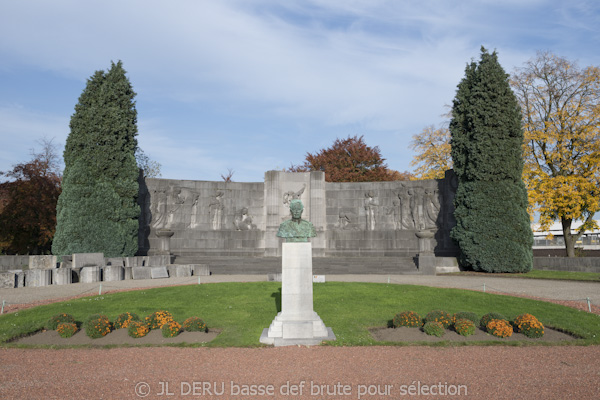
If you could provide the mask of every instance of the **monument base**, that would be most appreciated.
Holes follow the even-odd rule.
[[[323,341],[337,339],[330,328],[326,327],[320,317],[313,309],[312,272],[312,248],[310,242],[301,242],[297,243],[284,243],[282,249],[282,310],[274,319],[269,328],[264,329],[259,342],[266,344],[272,344],[276,346],[301,345],[314,345],[319,344]]]

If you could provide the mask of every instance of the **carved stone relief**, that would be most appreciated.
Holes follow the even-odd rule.
[[[438,190],[432,189],[425,189],[424,204],[424,229],[432,229],[438,227],[438,218],[441,207],[440,208],[440,203]]]
[[[291,201],[296,199],[300,200],[301,196],[304,192],[306,188],[306,184],[304,184],[302,188],[296,192],[292,191],[285,192],[283,195],[283,203],[288,209]]]
[[[239,231],[251,230],[256,229],[256,225],[252,224],[253,218],[248,214],[248,210],[245,206],[239,214],[235,217],[234,222],[235,229]]]
[[[367,192],[365,195],[365,205],[364,207],[366,211],[366,229],[370,231],[375,230],[376,226],[376,222],[377,208],[379,205],[378,201],[375,195],[371,192]]]
[[[212,230],[221,230],[222,226],[224,211],[224,206],[222,203],[222,199],[225,193],[218,191],[215,195],[213,200],[209,205],[209,212]]]

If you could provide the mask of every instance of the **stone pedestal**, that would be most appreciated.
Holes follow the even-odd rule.
[[[269,328],[264,329],[260,339],[261,343],[278,346],[297,345],[316,345],[325,340],[336,340],[331,328],[327,328],[313,308],[312,271],[312,249],[310,241],[302,243],[283,243],[282,252],[282,288],[281,311],[274,319]]]
[[[97,266],[93,267],[89,266],[91,267],[85,267],[81,268],[80,275],[80,282],[83,283],[90,283],[99,282],[101,279],[101,268]]]
[[[104,268],[103,274],[104,272],[103,280],[106,281],[120,281],[124,279],[124,267],[119,265],[107,265]]]
[[[420,231],[416,233],[419,241],[418,268],[421,273],[425,275],[436,275],[436,258],[433,250],[434,244],[433,245],[434,240],[433,240],[435,233],[432,231]]]
[[[158,229],[155,233],[159,240],[159,251],[155,255],[171,255],[170,248],[170,238],[174,235],[174,231],[163,229]]]
[[[71,284],[72,282],[72,268],[59,268],[57,269],[53,269],[52,272],[52,281],[54,285],[60,285]]]

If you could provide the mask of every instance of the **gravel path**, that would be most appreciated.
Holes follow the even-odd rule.
[[[0,396],[5,399],[135,399],[147,393],[146,398],[269,399],[356,399],[445,398],[500,399],[600,399],[600,347],[464,347],[442,348],[420,347],[361,347],[357,348],[303,347],[243,349],[233,348],[145,348],[44,350],[0,349]],[[166,390],[173,395],[160,394]],[[461,396],[448,396],[459,392]]]

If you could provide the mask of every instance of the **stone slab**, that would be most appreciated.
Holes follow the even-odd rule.
[[[267,281],[277,282],[281,282],[282,280],[282,278],[281,273],[270,273],[272,274],[267,274]]]
[[[124,267],[124,280],[128,280],[133,279],[132,272],[132,267],[126,267],[128,266]]]
[[[82,267],[80,273],[80,282],[85,283],[92,283],[101,281],[101,268],[98,266],[88,266],[86,267]]]
[[[124,267],[120,265],[108,265],[104,267],[103,272],[103,281],[120,281],[124,279]]]
[[[132,267],[132,279],[136,280],[145,279],[152,279],[151,271],[151,267]]]
[[[325,283],[326,281],[325,275],[313,275],[313,280],[312,278],[313,283]]]
[[[154,279],[169,278],[169,276],[168,271],[166,266],[162,266],[160,267],[150,267],[151,271],[151,278]]]
[[[183,265],[171,264],[167,266],[169,276],[172,277],[191,277],[192,275],[192,269],[193,265]]]
[[[72,268],[79,268],[91,266],[103,267],[105,265],[104,254],[102,253],[76,253],[72,255]]]
[[[16,273],[12,272],[4,272],[0,273],[0,288],[15,288],[17,284],[17,277]]]
[[[26,279],[25,283],[27,287],[38,287],[47,286],[51,284],[52,280],[52,270],[29,270],[26,275]]]
[[[196,276],[207,276],[211,275],[210,269],[208,264],[193,264],[193,275]]]
[[[57,268],[57,256],[49,255],[29,255],[29,269],[32,270],[39,269],[44,270]]]
[[[60,268],[52,270],[52,283],[55,285],[60,285],[71,284],[72,282],[72,268]]]

